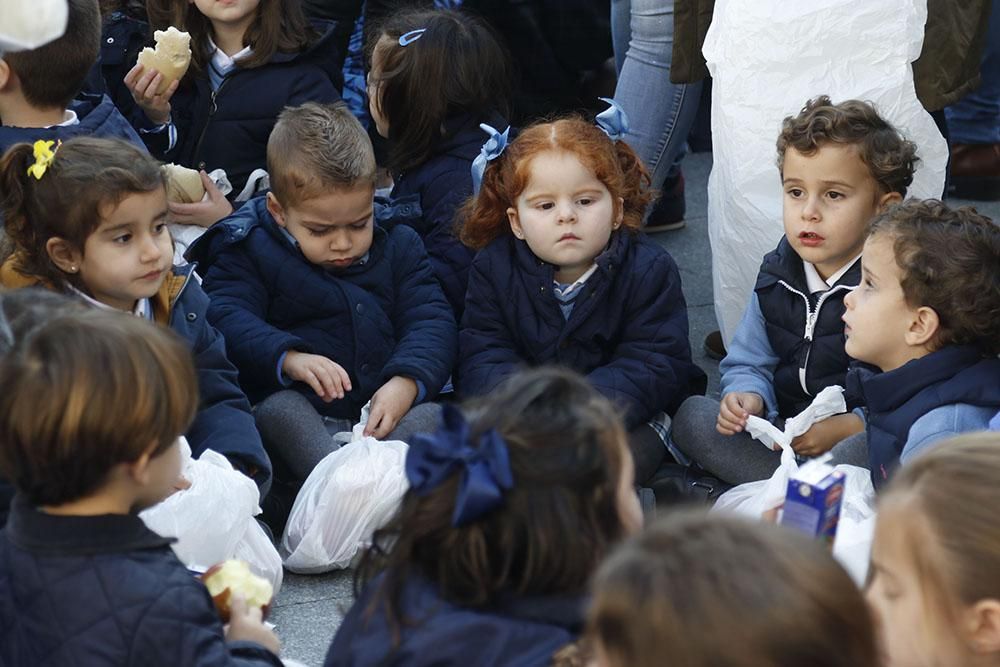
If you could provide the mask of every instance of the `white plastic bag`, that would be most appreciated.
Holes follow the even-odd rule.
[[[370,544],[373,532],[387,523],[397,511],[408,484],[405,473],[406,443],[399,441],[381,441],[360,435],[368,413],[363,411],[361,423],[354,428],[354,440],[328,455],[316,466],[305,482],[294,503],[281,544],[285,567],[293,572],[304,574],[319,573],[350,566],[355,557]]]
[[[863,586],[866,581],[876,517],[875,493],[869,470],[860,467],[847,465],[838,465],[835,469],[845,474],[845,484],[841,510],[836,537],[834,543],[833,554],[858,585]]]
[[[808,99],[827,93],[835,103],[851,98],[873,101],[881,115],[918,146],[919,163],[908,195],[919,198],[941,197],[948,146],[915,95],[911,65],[922,49],[927,0],[811,0],[802,3],[783,0],[717,0],[703,49],[713,80],[712,98],[713,166],[708,187],[708,223],[711,246],[716,315],[725,340],[729,341],[747,304],[762,257],[776,246],[782,234],[782,193],[775,148],[783,117],[796,114]]]
[[[255,573],[268,579],[278,593],[282,578],[279,555],[254,518],[259,512],[259,491],[253,480],[236,470],[224,456],[212,450],[205,450],[198,459],[193,459],[187,440],[181,437],[182,459],[182,474],[191,484],[189,488],[177,492],[139,515],[150,529],[161,535],[178,538],[172,547],[179,559],[191,570],[204,570],[217,563],[232,558],[244,559]]]

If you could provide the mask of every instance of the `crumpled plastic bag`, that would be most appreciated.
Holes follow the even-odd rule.
[[[353,440],[325,457],[309,475],[294,502],[281,543],[281,551],[286,569],[301,574],[312,574],[350,567],[359,554],[370,545],[374,531],[384,526],[395,514],[408,487],[405,471],[405,461],[408,445],[401,441],[381,441],[362,435],[369,411],[365,405],[361,420],[353,429]]]
[[[261,512],[259,491],[253,480],[235,469],[225,457],[213,450],[205,450],[198,459],[194,459],[186,439],[181,437],[182,474],[191,484],[189,488],[178,491],[160,503],[141,512],[139,516],[151,530],[161,535],[178,538],[172,546],[177,557],[191,570],[202,571],[215,564],[231,558],[247,561],[254,573],[269,580],[277,595],[283,576],[280,555],[254,517]]]
[[[846,402],[843,396],[843,388],[836,385],[824,388],[801,413],[786,421],[783,432],[766,420],[752,415],[747,420],[746,429],[751,436],[775,451],[788,448],[796,437],[805,433],[816,423],[834,415],[846,412]]]
[[[908,195],[917,198],[941,197],[948,146],[931,118],[916,99],[911,64],[920,54],[927,15],[926,0],[812,0],[803,3],[780,0],[717,0],[703,50],[713,79],[712,102],[713,166],[708,185],[708,216],[716,315],[725,340],[729,341],[747,304],[762,257],[776,246],[782,235],[782,193],[775,146],[783,117],[796,114],[808,99],[826,93],[835,103],[851,98],[872,101],[881,115],[918,146],[919,163]]]
[[[62,36],[66,28],[68,17],[68,5],[66,0],[3,0],[0,4],[0,57],[5,52],[11,52],[34,49],[44,45]]]

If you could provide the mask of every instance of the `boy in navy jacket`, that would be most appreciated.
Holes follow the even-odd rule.
[[[401,224],[388,230],[375,223],[374,189],[375,161],[368,135],[342,102],[331,106],[309,103],[282,113],[268,143],[268,168],[273,189],[267,196],[252,200],[232,216],[208,231],[189,251],[189,258],[199,261],[211,301],[209,319],[226,337],[229,356],[240,372],[240,381],[252,402],[265,401],[257,407],[258,424],[267,445],[280,442],[280,455],[301,478],[334,447],[327,433],[348,430],[368,401],[372,402],[365,433],[380,439],[407,439],[411,433],[434,426],[438,406],[423,403],[435,397],[449,377],[457,350],[457,325],[416,232]]]
[[[123,139],[144,147],[136,132],[106,95],[78,94],[92,65],[97,61],[100,46],[101,22],[98,6],[94,0],[69,0],[67,28],[63,36],[48,44],[33,50],[5,54],[0,61],[0,155],[13,144],[40,140],[65,140],[75,136],[92,136]]]
[[[869,465],[876,488],[882,486],[896,468],[936,442],[967,431],[986,430],[1000,405],[1000,266],[1000,228],[970,208],[951,210],[938,200],[910,201],[890,209],[876,220],[864,248],[861,285],[845,298],[846,351],[850,356],[883,371],[875,374],[859,366],[848,379],[859,384],[865,405]]]
[[[21,316],[12,327],[0,322],[0,385],[16,389],[0,393],[0,467],[13,479],[17,492],[6,528],[0,534],[0,664],[42,667],[73,664],[90,666],[279,665],[277,637],[263,625],[260,609],[248,609],[244,600],[236,601],[229,625],[225,630],[206,588],[182,564],[169,547],[173,539],[150,532],[136,514],[173,493],[179,481],[181,465],[178,437],[188,426],[198,405],[196,374],[186,345],[170,331],[125,314],[94,309],[69,314],[59,305],[48,310],[35,308],[34,323]],[[29,293],[3,297],[29,301]]]
[[[786,118],[777,143],[779,168],[783,189],[783,218],[785,234],[774,251],[765,256],[750,301],[721,364],[721,403],[704,397],[691,397],[679,410],[671,428],[673,443],[688,456],[727,483],[741,483],[770,477],[779,464],[779,454],[752,440],[743,428],[751,414],[779,423],[803,411],[820,391],[831,385],[844,386],[850,358],[844,350],[843,298],[860,280],[860,256],[871,220],[888,205],[901,200],[912,180],[917,148],[883,120],[869,103],[852,100],[833,105],[827,96],[809,101],[797,116]],[[791,443],[799,456],[818,456],[863,428],[860,418],[850,413],[823,420]]]

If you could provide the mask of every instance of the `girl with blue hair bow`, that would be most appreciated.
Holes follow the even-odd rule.
[[[617,410],[577,374],[552,367],[518,373],[486,400],[460,411],[450,404],[444,406],[443,423],[436,433],[414,437],[406,458],[406,473],[410,485],[396,519],[376,533],[355,574],[356,601],[342,623],[326,657],[326,667],[381,665],[453,667],[472,665],[539,667],[551,665],[556,652],[571,651],[581,629],[587,581],[613,545],[641,528],[642,516],[634,489],[633,465]]]
[[[666,456],[665,435],[670,416],[687,396],[705,391],[705,374],[691,361],[687,313],[678,267],[668,253],[639,231],[650,196],[648,173],[635,152],[622,139],[628,127],[623,111],[609,99],[612,107],[598,116],[596,126],[575,116],[529,126],[508,147],[506,135],[494,132],[472,170],[479,194],[462,209],[462,241],[479,251],[472,265],[464,315],[461,321],[456,388],[464,396],[487,394],[519,367],[555,363],[585,374],[591,385],[621,409],[640,484],[652,476]]]

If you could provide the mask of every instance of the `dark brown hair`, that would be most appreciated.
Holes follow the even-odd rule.
[[[1000,433],[990,432],[964,435],[944,440],[899,469],[880,501],[879,523],[896,516],[903,525],[892,524],[894,534],[899,535],[912,558],[920,581],[928,626],[941,636],[954,635],[962,609],[984,599],[1000,599],[1000,531],[996,519],[996,509],[1000,503]]]
[[[267,64],[276,53],[294,53],[306,50],[318,39],[318,35],[306,19],[299,0],[262,0],[257,8],[255,18],[245,33],[243,43],[252,49],[251,55],[238,59],[237,64],[240,68],[249,69]],[[203,15],[194,3],[187,0],[147,0],[146,6],[151,26],[154,30],[165,30],[171,26],[190,33],[192,57],[187,79],[206,70],[213,54],[208,44],[213,34],[212,22]]]
[[[0,470],[33,505],[58,505],[88,496],[99,489],[115,464],[135,461],[155,443],[154,456],[171,446],[190,424],[197,407],[197,380],[188,346],[169,330],[129,315],[94,309],[59,317],[31,330],[0,362],[0,418]]]
[[[600,647],[612,667],[656,667],[666,665],[681,667],[875,667],[878,663],[872,619],[860,591],[827,550],[817,542],[774,525],[694,511],[672,513],[614,552],[595,577],[593,602],[588,615],[587,638]]]
[[[78,95],[91,68],[97,61],[100,48],[101,30],[101,18],[97,0],[68,0],[68,13],[66,31],[61,37],[36,49],[2,54],[3,58],[16,74],[25,100],[35,108],[67,108],[72,100]]]
[[[273,195],[283,207],[293,207],[306,200],[326,193],[333,189],[353,188],[363,184],[374,187],[376,164],[371,142],[366,131],[343,102],[327,105],[311,102],[297,107],[284,109],[279,116],[267,143],[267,164]]]
[[[3,202],[0,208],[7,236],[13,243],[18,272],[37,279],[56,289],[62,289],[69,283],[82,290],[78,275],[70,276],[59,269],[51,260],[46,249],[49,238],[61,237],[82,253],[87,237],[97,229],[108,207],[116,206],[129,194],[149,192],[164,186],[164,175],[160,164],[146,152],[123,140],[79,137],[58,145],[54,158],[40,179],[28,174],[28,168],[35,163],[32,144],[25,143],[13,145],[0,161],[0,193]]]
[[[422,164],[452,129],[446,127],[445,121],[459,114],[469,114],[478,122],[488,122],[492,113],[509,117],[510,78],[509,57],[492,28],[483,21],[465,12],[445,10],[412,10],[394,14],[379,28],[369,46],[369,54],[377,50],[382,62],[382,70],[369,72],[369,81],[380,90],[379,111],[387,119],[390,145],[389,168],[400,171]],[[399,46],[399,37],[415,29],[425,29],[420,37],[406,46]]]
[[[511,232],[506,211],[529,184],[531,159],[545,151],[560,151],[572,154],[604,184],[613,199],[616,213],[620,207],[619,199],[623,200],[623,228],[638,232],[647,205],[652,198],[649,173],[636,153],[623,141],[612,141],[600,128],[577,115],[553,121],[536,123],[521,132],[499,157],[487,165],[479,194],[468,200],[459,213],[459,236],[463,243],[475,249],[481,249],[500,236]]]
[[[938,315],[940,327],[933,342],[934,349],[947,345],[973,345],[989,356],[1000,354],[1000,227],[971,207],[952,209],[937,200],[909,200],[890,207],[875,219],[869,232],[870,236],[883,235],[892,240],[895,260],[900,269],[902,290],[908,305],[914,308],[925,306],[932,308]]]
[[[461,474],[457,471],[425,496],[408,491],[397,516],[386,528],[375,532],[372,546],[364,555],[355,577],[356,594],[380,574],[368,613],[374,613],[376,605],[382,605],[393,629],[406,622],[399,604],[404,587],[413,577],[428,580],[444,600],[466,607],[487,607],[506,595],[583,594],[587,581],[608,550],[625,532],[616,499],[626,456],[624,428],[614,408],[583,377],[564,369],[540,368],[518,373],[480,402],[466,406],[473,443],[483,432],[494,428],[507,444],[515,487],[505,492],[503,506],[468,524],[455,527],[451,523]]]
[[[831,143],[856,146],[860,158],[883,193],[898,193],[904,196],[912,180],[918,158],[916,145],[902,137],[900,133],[880,116],[872,103],[858,100],[848,100],[835,105],[825,94],[808,101],[798,115],[785,117],[777,142],[778,166],[782,171],[786,150],[791,147],[805,156],[811,156],[824,145]]]

